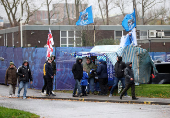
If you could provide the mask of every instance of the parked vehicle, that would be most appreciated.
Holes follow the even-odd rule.
[[[158,72],[159,73],[155,73],[155,78],[152,79],[152,84],[170,84],[170,62],[160,62],[158,63],[159,62],[155,63],[156,68]]]

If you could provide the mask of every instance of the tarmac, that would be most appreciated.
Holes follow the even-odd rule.
[[[60,100],[74,101],[78,101],[95,102],[101,102],[114,103],[118,103],[135,104],[140,104],[157,105],[170,105],[170,99],[158,98],[152,98],[140,97],[136,96],[140,99],[136,100],[132,100],[132,98],[130,97],[123,97],[122,100],[118,97],[120,96],[115,96],[111,97],[107,96],[103,96],[88,94],[88,96],[76,97],[72,97],[72,95],[71,93],[67,93],[55,92],[56,96],[45,96],[41,95],[41,90],[32,89],[28,89],[27,92],[27,98],[32,99],[43,99]],[[9,97],[9,87],[5,85],[0,85],[0,97]],[[20,96],[22,97],[24,89],[21,90]],[[18,88],[16,88],[16,96],[17,94]]]

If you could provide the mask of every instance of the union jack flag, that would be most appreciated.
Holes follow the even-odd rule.
[[[50,55],[53,53],[53,49],[52,45],[54,45],[54,43],[52,35],[50,28],[49,29],[49,30],[47,42],[47,58],[52,56]]]

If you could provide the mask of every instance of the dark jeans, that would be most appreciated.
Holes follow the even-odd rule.
[[[85,95],[86,95],[86,86],[81,86],[82,90],[82,94]]]
[[[125,78],[116,78],[115,76],[114,83],[111,89],[110,94],[113,94],[115,88],[117,87],[119,80],[121,80],[123,90],[125,87]],[[127,95],[127,92],[125,92],[125,95]]]
[[[80,80],[76,79],[75,78],[76,84],[75,82],[75,86],[73,90],[73,95],[75,95],[78,88],[78,95],[82,94],[81,93],[81,89]]]
[[[44,90],[47,89],[47,78],[46,80],[45,76],[43,76],[44,80],[44,85],[42,89],[42,93],[44,93]]]
[[[100,94],[107,94],[107,88],[108,78],[101,78],[97,79],[99,80],[99,85],[101,90]]]
[[[89,83],[87,87],[87,91],[89,94],[90,90],[93,94],[94,92],[94,78],[90,78],[89,77],[88,82]]]
[[[52,86],[52,80],[54,79],[50,78],[46,78],[47,80],[47,94],[52,94],[52,88],[53,84]]]
[[[131,90],[132,98],[135,98],[135,84],[126,84],[126,86],[124,90],[122,92],[120,96],[123,96],[131,86]]]

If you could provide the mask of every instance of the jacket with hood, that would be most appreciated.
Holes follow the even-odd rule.
[[[77,58],[76,62],[73,66],[72,68],[72,72],[74,76],[74,80],[75,79],[81,80],[83,76],[83,67],[81,63],[80,61],[79,63],[79,60],[83,61],[81,60],[83,59]]]
[[[125,69],[125,73],[124,71],[125,76],[125,80],[126,82],[124,83],[129,84],[134,84],[134,76],[133,69],[128,65],[133,64],[131,62],[127,62],[126,65],[127,67]],[[133,78],[133,80],[129,80],[132,78]]]
[[[17,73],[19,77],[19,83],[21,81],[28,82],[30,81],[28,80],[33,81],[31,71],[29,67],[29,65],[28,61],[25,60],[22,65],[22,66],[19,67],[17,71]],[[28,63],[27,67],[24,66],[24,63],[28,62],[26,63]],[[24,76],[23,77],[23,75],[24,75]]]
[[[82,87],[83,86],[87,86],[88,84],[88,76],[87,72],[83,71],[83,76],[81,82]]]
[[[126,64],[122,61],[122,57],[119,56],[118,59],[119,61],[116,62],[114,70],[115,70],[115,77],[119,78],[123,78],[124,76],[124,69],[126,68]]]
[[[9,84],[16,85],[17,83],[17,68],[15,67],[12,68],[8,67],[8,69],[6,71],[5,80],[5,84]]]
[[[51,63],[46,62],[45,67],[45,71],[44,76],[47,78],[51,78],[51,76],[54,76],[52,65]]]
[[[55,59],[55,55],[54,57],[53,55],[54,59],[52,62],[52,65],[53,73],[56,74],[56,62],[54,61]]]
[[[98,77],[99,79],[104,78],[108,78],[107,67],[106,61],[102,61],[100,65],[99,63],[99,65],[96,72],[97,72]]]
[[[90,62],[89,64],[85,63],[83,66],[83,67],[86,71],[88,74],[89,78],[94,78],[95,76],[95,74],[94,73],[90,73],[90,72],[93,68],[94,71],[96,71],[96,67],[94,63]]]

